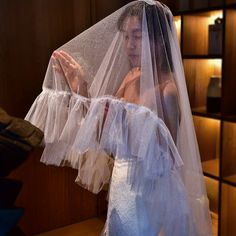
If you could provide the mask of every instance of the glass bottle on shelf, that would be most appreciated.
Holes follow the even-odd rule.
[[[221,102],[221,80],[220,76],[217,76],[213,75],[212,77],[211,75],[210,81],[208,85],[207,92],[207,112],[215,113],[220,112]]]

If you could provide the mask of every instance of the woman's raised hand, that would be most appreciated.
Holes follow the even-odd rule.
[[[87,84],[84,80],[84,72],[82,68],[79,63],[78,63],[68,54],[64,51],[60,50],[62,51],[55,51],[52,55],[52,61],[54,70],[65,78],[70,88],[73,92],[78,93],[78,92],[83,96],[87,96]]]

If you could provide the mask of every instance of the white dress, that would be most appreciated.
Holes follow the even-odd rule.
[[[107,220],[103,235],[110,236],[156,236],[161,234],[165,236],[195,236],[194,224],[185,188],[179,175],[183,163],[168,129],[162,120],[148,108],[121,101],[112,97],[106,97],[88,100],[77,96],[73,102],[73,107],[64,123],[53,122],[55,127],[49,127],[51,132],[44,138],[47,145],[41,160],[47,164],[61,165],[65,164],[78,169],[78,176],[76,182],[96,194],[110,179],[110,162],[109,155],[114,156],[114,165],[110,182],[109,201]],[[30,120],[38,119],[41,107],[34,113]],[[104,123],[104,112],[108,103],[109,107]],[[65,98],[64,93],[57,98],[59,102]],[[58,113],[60,109],[55,104],[52,108]],[[85,118],[83,114],[84,108],[88,109]],[[58,127],[64,127],[60,133]],[[46,93],[45,99],[51,95]],[[36,120],[35,124],[41,122]]]
[[[123,132],[114,139],[109,142],[109,147],[116,147],[110,152],[116,154],[110,185],[107,219],[103,234],[107,236],[196,236],[196,234],[187,196],[186,192],[179,173],[180,169],[178,167],[181,161],[172,139],[168,130],[161,119],[156,119],[155,115],[151,113],[144,107],[140,107],[133,104],[124,105],[127,113],[127,125],[121,128],[129,133]],[[120,145],[110,143],[118,140],[122,140]],[[148,140],[148,143],[146,147],[140,140]],[[157,133],[149,134],[156,129]],[[114,124],[113,129],[119,129],[118,128]],[[156,126],[149,125],[156,122]],[[120,109],[125,109],[122,105]],[[141,135],[141,139],[136,136]],[[138,143],[138,145],[133,144]]]
[[[127,182],[127,175],[128,163],[123,160],[116,160],[113,171],[110,189],[107,219],[106,225],[104,231],[104,235],[115,236],[155,236],[159,235],[166,236],[192,236],[196,235],[193,225],[190,211],[186,194],[177,173],[171,173],[170,175],[164,176],[158,181],[156,189],[151,194],[151,196],[139,196],[136,192],[131,190],[131,186]]]

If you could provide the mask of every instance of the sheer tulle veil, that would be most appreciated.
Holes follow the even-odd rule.
[[[41,160],[46,164],[61,166],[66,165],[78,170],[77,183],[95,193],[99,192],[105,184],[111,184],[109,199],[108,215],[104,235],[157,235],[161,233],[165,235],[191,236],[198,235],[211,235],[211,221],[209,215],[209,205],[205,188],[198,147],[195,134],[185,81],[181,57],[172,14],[168,7],[161,3],[153,0],[133,1],[102,20],[55,51],[50,60],[45,77],[41,94],[37,97],[25,119],[44,131],[45,136],[44,141],[45,147]],[[139,225],[135,229],[125,228],[124,216],[122,212],[122,196],[118,204],[116,198],[119,194],[119,185],[116,178],[123,169],[124,172],[125,190],[136,202],[132,207],[136,208],[134,215],[138,216],[137,222],[147,222]],[[147,232],[145,224],[150,226]],[[122,163],[126,163],[125,168]]]

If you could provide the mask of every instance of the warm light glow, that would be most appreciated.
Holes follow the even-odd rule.
[[[218,196],[217,191],[218,193],[218,181],[217,181],[205,176],[206,177],[204,177],[207,189],[208,194],[210,194],[215,198],[219,197]]]
[[[215,60],[214,61],[214,75],[221,76],[221,75],[222,60],[221,59],[217,59]]]
[[[216,119],[209,118],[205,118],[196,116],[193,116],[196,121],[200,122],[202,126],[207,127],[207,129],[211,134],[211,131],[218,130],[220,130],[220,121]]]
[[[181,26],[181,20],[180,19],[175,21],[176,30],[179,32],[180,32]]]
[[[180,43],[180,39],[181,35],[180,37],[181,33],[181,20],[180,16],[175,16],[174,18],[175,28],[176,26],[177,36]]]
[[[210,63],[213,68],[213,74],[211,74],[217,76],[221,77],[222,65],[222,59],[214,59],[210,60]]]
[[[214,22],[219,16],[219,18],[223,18],[223,11],[214,11],[214,13],[213,11],[211,15],[210,15],[208,24],[214,24]]]
[[[204,124],[206,128],[207,126],[207,129],[219,129],[220,125],[220,124],[219,120],[213,119],[212,119],[206,118],[208,119],[204,119]]]
[[[218,181],[215,180],[205,176],[204,178],[205,180],[207,192],[208,197],[210,201],[211,210],[213,210],[217,211],[218,209],[217,210],[218,202]]]

